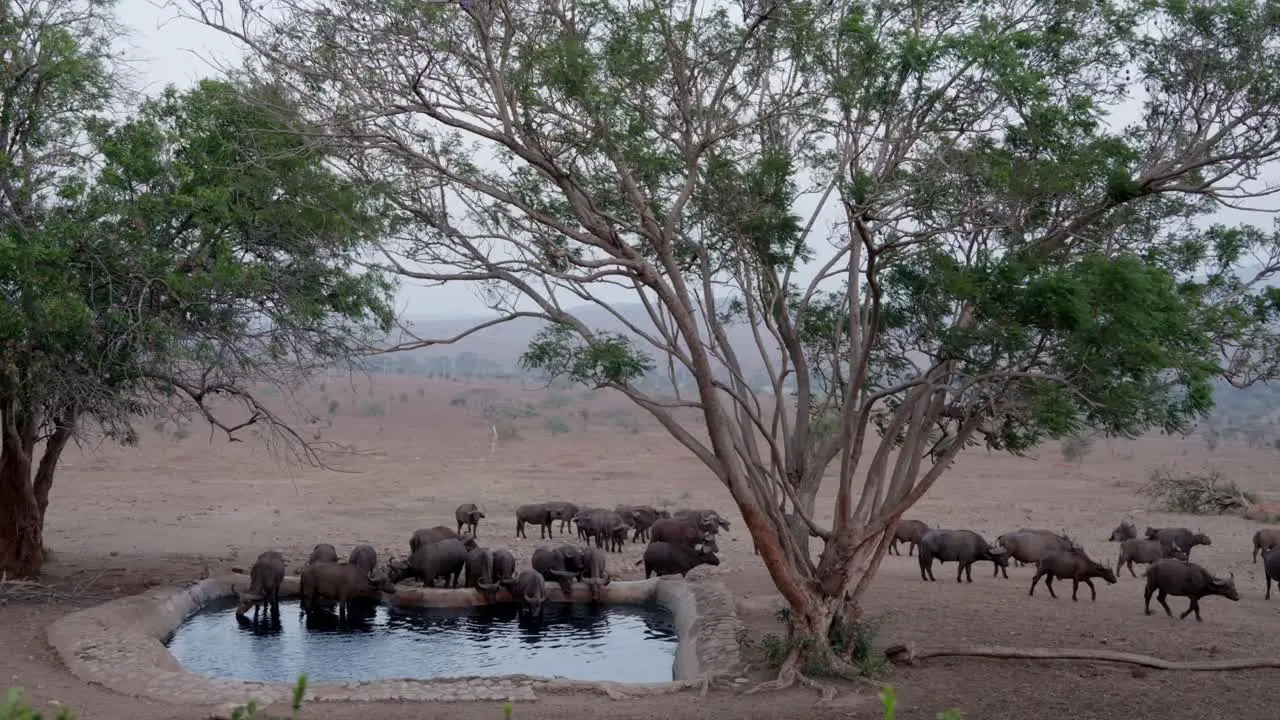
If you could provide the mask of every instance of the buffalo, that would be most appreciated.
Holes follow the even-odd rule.
[[[355,546],[349,556],[348,563],[359,567],[366,572],[371,572],[377,567],[377,552],[373,547],[367,544],[363,544]]]
[[[478,589],[490,603],[495,602],[499,584],[494,574],[493,552],[486,548],[477,548],[470,551],[465,561],[465,586]]]
[[[951,530],[933,529],[923,535],[919,547],[918,557],[922,579],[926,581],[936,581],[932,568],[933,562],[958,562],[957,582],[962,582],[962,577],[967,577],[968,582],[972,582],[972,565],[978,561],[990,561],[996,565],[1007,564],[1008,560],[1007,552],[1004,548],[992,547],[978,533],[967,530]]]
[[[1173,614],[1166,601],[1168,595],[1187,597],[1191,600],[1188,609],[1180,615],[1178,619],[1184,619],[1193,612],[1198,622],[1202,621],[1199,602],[1203,597],[1218,595],[1233,601],[1239,601],[1239,595],[1235,585],[1233,572],[1226,580],[1216,577],[1198,564],[1171,558],[1157,560],[1148,567],[1145,574],[1146,584],[1144,595],[1145,615],[1151,615],[1150,602],[1152,595],[1157,593],[1157,600],[1170,618]]]
[[[650,542],[665,542],[692,547],[696,545],[707,546],[711,552],[718,552],[718,547],[715,540],[715,534],[696,520],[674,518],[657,520],[650,528]]]
[[[407,561],[392,563],[391,582],[399,582],[408,578],[416,578],[425,586],[431,586],[437,578],[444,578],[447,587],[457,587],[460,577],[463,573],[470,550],[461,538],[449,538],[437,542],[421,545],[411,553]]]
[[[455,514],[455,518],[457,525],[456,532],[460,534],[465,526],[470,534],[474,537],[478,537],[478,524],[480,520],[486,517],[485,513],[474,503],[465,503],[456,507]]]
[[[542,575],[533,570],[522,570],[513,583],[513,594],[518,600],[521,612],[535,618],[541,618],[544,605],[547,599],[545,581]]]
[[[562,545],[555,547],[538,547],[531,556],[531,565],[545,580],[558,583],[564,593],[568,595],[571,591],[571,583],[582,575],[583,569],[584,553],[581,549],[568,545]]]
[[[318,600],[322,598],[338,603],[339,619],[346,620],[353,601],[360,598],[380,599],[382,593],[395,593],[395,587],[383,572],[366,572],[353,564],[319,563],[304,570],[300,579],[300,612],[307,615],[316,608]]]
[[[247,593],[242,593],[235,614],[237,618],[245,618],[245,613],[251,605],[254,610],[254,621],[258,619],[260,606],[267,606],[273,619],[279,619],[279,605],[280,589],[285,573],[285,563],[282,554],[277,551],[267,551],[260,554],[250,570],[250,585]]]
[[[540,540],[555,536],[552,527],[554,520],[560,519],[560,511],[552,508],[545,503],[541,504],[522,505],[516,509],[516,537],[528,539],[525,530],[526,523],[540,526]]]
[[[901,554],[897,546],[899,542],[909,543],[909,556],[913,556],[922,536],[931,529],[925,522],[913,519],[902,519],[897,522],[894,528],[893,537],[888,551],[892,554]]]
[[[1117,583],[1116,575],[1109,566],[1095,562],[1085,554],[1082,549],[1073,549],[1052,551],[1037,562],[1037,569],[1028,594],[1033,596],[1036,585],[1042,577],[1051,596],[1056,599],[1052,584],[1055,579],[1070,579],[1072,583],[1072,601],[1078,601],[1078,589],[1081,582],[1085,583],[1091,591],[1091,601],[1096,601],[1096,590],[1092,578],[1101,578],[1109,584]]]
[[[684,577],[694,568],[703,564],[715,566],[720,564],[720,560],[715,553],[705,546],[699,545],[693,547],[661,541],[651,541],[646,547],[643,558],[634,565],[644,565],[646,579],[653,575],[661,576],[678,574]]]
[[[313,549],[308,560],[304,565],[304,569],[320,563],[337,563],[339,559],[337,552],[333,545],[326,543],[319,543]]]
[[[597,548],[588,548],[584,554],[584,571],[581,579],[589,585],[592,600],[598,602],[602,587],[611,583],[611,577],[607,570],[607,561],[606,554]]]

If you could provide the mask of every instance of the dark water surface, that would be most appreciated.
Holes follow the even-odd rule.
[[[191,672],[213,678],[293,683],[302,672],[315,682],[436,678],[522,674],[597,681],[658,682],[673,680],[673,663],[677,640],[670,612],[658,607],[547,604],[541,625],[519,617],[515,605],[459,609],[369,608],[362,618],[341,625],[335,615],[318,613],[300,620],[297,600],[281,602],[279,627],[264,621],[250,627],[237,622],[230,602],[208,606],[177,629],[166,644],[181,664]]]

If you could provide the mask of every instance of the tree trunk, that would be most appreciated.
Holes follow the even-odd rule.
[[[790,607],[790,625],[788,629],[788,653],[780,669],[778,681],[761,687],[782,688],[798,682],[808,682],[807,674],[847,675],[857,671],[852,654],[856,646],[847,632],[862,619],[857,601],[868,585],[884,553],[884,543],[878,537],[862,538],[849,531],[831,538],[824,548],[815,577],[805,568],[795,567],[771,528],[766,527],[765,516],[754,508],[743,507],[744,518],[769,572]],[[809,538],[806,528],[802,535],[806,544]]]
[[[0,453],[0,573],[12,577],[28,578],[38,575],[43,559],[43,523],[40,508],[31,482],[30,461],[6,446]]]
[[[806,555],[811,557],[810,540],[812,536],[808,526],[795,508],[788,518],[789,530],[793,539],[798,547],[803,549]],[[816,496],[818,488],[816,483],[810,487],[802,485],[796,488],[796,496],[800,503],[800,508],[809,518],[814,518]]]

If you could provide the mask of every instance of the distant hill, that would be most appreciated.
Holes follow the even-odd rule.
[[[486,376],[521,376],[518,360],[545,322],[534,319],[522,318],[480,331],[452,344],[435,346],[386,357],[382,364],[389,369],[413,363],[417,372],[430,372],[433,367],[441,374],[472,374]],[[1239,426],[1270,425],[1280,418],[1280,384],[1269,386],[1259,384],[1247,389],[1234,388],[1222,380],[1215,384],[1215,409],[1212,414],[1215,423]],[[457,335],[496,316],[462,315],[452,318],[407,315],[402,320],[420,338],[442,339]],[[764,367],[751,330],[744,324],[729,327],[730,340],[748,377],[762,386],[765,382]],[[600,307],[592,305],[572,308],[572,312],[593,329],[621,333],[631,336],[639,348],[651,356],[662,367],[663,358],[647,342],[626,329],[618,319]],[[653,332],[655,328],[643,305],[637,303],[613,304],[613,309],[645,332]],[[770,344],[771,360],[777,357],[776,345]]]
[[[544,320],[522,318],[482,330],[452,344],[431,346],[406,353],[419,363],[430,365],[433,360],[469,355],[465,361],[487,369],[489,374],[519,374],[518,361],[538,332],[546,325]],[[401,320],[416,337],[427,339],[447,339],[498,316],[468,315],[451,318],[406,315]],[[594,330],[621,333],[632,338],[638,348],[649,355],[661,366],[664,358],[650,343],[628,329],[624,323],[602,308],[593,305],[570,308],[571,312]],[[757,376],[763,381],[764,365],[749,325],[741,324],[729,327],[730,341],[748,377]],[[643,305],[639,303],[621,303],[610,306],[627,321],[644,332],[657,335],[656,329]],[[411,338],[406,337],[399,340],[407,343]],[[398,340],[394,332],[391,341]],[[777,352],[775,343],[771,354]]]

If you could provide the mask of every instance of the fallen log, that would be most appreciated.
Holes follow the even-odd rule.
[[[1245,658],[1199,661],[1172,661],[1146,655],[1104,650],[1080,649],[1021,648],[1001,646],[990,646],[918,648],[908,645],[895,645],[885,649],[885,657],[895,665],[914,665],[922,660],[938,657],[973,657],[997,659],[1060,660],[1076,660],[1106,662],[1136,665],[1159,670],[1180,671],[1228,671],[1269,668],[1280,668],[1280,658]]]

